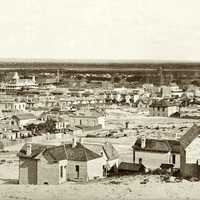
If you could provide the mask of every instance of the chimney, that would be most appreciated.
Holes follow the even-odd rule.
[[[31,143],[27,143],[26,146],[26,155],[29,156],[32,154],[32,144]]]
[[[76,138],[73,138],[72,141],[72,148],[75,148],[77,144]]]
[[[135,163],[135,150],[134,145],[132,146],[133,152],[133,163]]]
[[[141,137],[141,147],[143,150],[146,146],[146,138],[143,134]]]
[[[125,122],[125,128],[128,129],[129,127],[129,122],[127,122],[129,121]]]
[[[139,165],[142,165],[142,158],[139,158]]]

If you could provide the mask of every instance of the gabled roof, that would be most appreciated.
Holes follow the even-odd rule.
[[[169,107],[177,105],[176,104],[167,100],[168,99],[162,99],[158,101],[157,100],[152,102],[153,103],[149,106],[152,107]]]
[[[141,138],[138,138],[133,146],[134,149],[140,151],[154,152],[163,153],[169,153],[167,152],[176,153],[180,153],[180,142],[176,140],[169,140],[151,139],[146,139],[146,143],[145,148],[141,148]]]
[[[67,115],[61,115],[58,119],[59,122],[68,122],[69,120],[69,116]]]
[[[171,152],[174,153],[180,153],[180,141],[178,140],[167,140],[168,143],[171,149]]]
[[[12,125],[8,123],[0,123],[0,131],[4,130],[5,129],[14,131],[18,131],[19,129],[20,128],[16,125]]]
[[[54,161],[58,161],[67,159],[66,153],[65,151],[65,147],[64,145],[61,145],[57,146],[51,147],[46,150],[45,154],[49,154],[52,158]]]
[[[195,123],[180,139],[181,146],[185,149],[190,145],[192,141],[200,135],[200,126],[197,126]]]
[[[74,147],[72,147],[72,144],[66,144],[65,146],[67,158],[67,160],[80,161],[87,161],[92,160],[98,158],[102,157],[101,156],[92,151],[88,149],[83,145],[79,143],[76,143],[78,144]]]
[[[111,143],[106,142],[103,146],[103,148],[109,160],[113,160],[119,158],[119,154],[118,153]]]
[[[102,155],[102,152],[104,152],[108,160],[113,160],[119,158],[119,154],[118,153],[111,143],[105,142],[107,143],[101,144],[85,144],[83,145],[92,151],[98,154],[98,155]]]
[[[88,149],[83,145],[79,143],[76,143],[78,144],[74,147],[72,147],[72,144],[58,145],[60,146],[51,145],[31,144],[32,146],[32,154],[28,156],[26,154],[26,150],[27,144],[25,144],[19,152],[18,155],[19,157],[26,158],[38,159],[37,155],[38,156],[42,153],[48,160],[55,161],[65,160],[78,161],[87,161],[102,157],[99,155],[92,151]]]
[[[41,152],[50,147],[52,147],[52,145],[45,145],[33,143],[31,143],[32,147],[32,151],[31,155],[27,156],[26,153],[27,145],[29,144],[25,144],[20,150],[18,154],[19,157],[30,158],[34,158],[41,153]]]
[[[141,138],[138,138],[133,146],[135,150],[143,151],[154,152],[158,152],[162,153],[169,152],[171,150],[169,146],[166,142],[162,140],[152,139],[146,139],[146,143],[145,148],[141,148]]]

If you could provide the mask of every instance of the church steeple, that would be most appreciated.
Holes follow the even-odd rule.
[[[13,77],[13,78],[17,83],[20,78],[17,71],[16,73],[15,71],[15,73]]]

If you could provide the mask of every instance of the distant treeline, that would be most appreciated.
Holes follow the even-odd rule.
[[[18,71],[20,75],[26,77],[34,74],[38,79],[43,77],[42,73],[51,72],[56,76],[58,69],[61,75],[60,81],[67,80],[71,75],[86,74],[98,74],[98,76],[88,76],[85,80],[89,82],[93,80],[100,81],[110,81],[119,82],[122,80],[129,82],[147,83],[162,84],[167,84],[174,81],[179,84],[191,84],[200,85],[200,63],[136,63],[85,63],[80,63],[48,62],[0,62],[0,80],[5,80],[6,72],[11,72]],[[110,74],[111,78],[104,76],[106,74]]]
[[[73,62],[75,63],[55,62],[0,62],[0,70],[14,70],[19,69],[17,70],[24,69],[31,70],[44,69],[49,70],[53,69],[55,70],[60,69],[65,70],[69,70],[94,71],[99,71],[97,70],[104,71],[134,71],[140,70],[138,71],[145,70],[150,71],[154,70],[158,70],[162,68],[162,70],[167,71],[200,71],[200,63],[147,63],[96,63],[79,63]]]

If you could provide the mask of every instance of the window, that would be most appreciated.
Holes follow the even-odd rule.
[[[176,162],[176,155],[174,153],[172,156],[172,163],[175,164]]]
[[[82,120],[80,120],[80,125],[82,125]]]
[[[157,107],[157,110],[160,111],[160,107]]]
[[[163,107],[163,112],[165,112],[165,107]]]
[[[76,172],[79,171],[79,165],[76,165],[75,168],[76,168]]]
[[[75,166],[76,174],[76,178],[79,178],[79,165],[77,165]]]
[[[63,178],[63,166],[60,166],[60,177]]]

